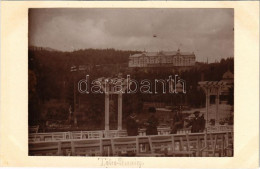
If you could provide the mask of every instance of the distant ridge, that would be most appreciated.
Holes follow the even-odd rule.
[[[29,46],[29,50],[39,51],[43,50],[50,51],[60,51],[49,47],[41,47],[33,46]]]

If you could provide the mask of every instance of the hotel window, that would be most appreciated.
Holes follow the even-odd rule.
[[[156,57],[155,62],[158,63],[159,63],[159,57]]]
[[[162,63],[166,63],[166,57],[162,57]]]
[[[154,63],[154,58],[152,56],[150,59],[150,63]]]
[[[140,58],[139,61],[139,63],[143,63],[143,58]]]
[[[172,62],[172,58],[171,57],[167,57],[167,63],[171,63]]]
[[[146,56],[144,59],[144,63],[148,63],[148,58]]]
[[[135,58],[134,60],[134,64],[137,65],[138,63],[138,58]]]

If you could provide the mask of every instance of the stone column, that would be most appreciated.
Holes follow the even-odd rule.
[[[206,92],[206,127],[208,125],[209,121],[209,112],[210,98],[209,90],[207,87]]]
[[[105,93],[105,131],[108,131],[109,129],[109,94],[107,93]]]
[[[118,130],[122,130],[122,93],[119,93],[118,96]]]
[[[218,115],[219,111],[219,88],[217,88],[216,102],[216,112],[215,117],[216,121],[215,119],[216,123],[216,125],[219,120],[219,113]]]

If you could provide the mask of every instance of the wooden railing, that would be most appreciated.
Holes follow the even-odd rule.
[[[42,133],[30,133],[29,136],[29,141],[46,141],[57,140],[76,139],[82,139],[103,138],[124,137],[128,136],[126,130],[110,130],[108,131],[100,130],[98,131],[82,131],[62,132]],[[233,130],[233,126],[209,126],[206,131],[209,133],[212,132],[232,132]],[[159,126],[158,131],[158,135],[168,135],[172,132],[170,127],[167,127],[161,128]],[[183,134],[190,133],[190,129],[189,128],[185,128],[180,130],[179,131],[178,129],[177,134]],[[139,129],[139,136],[146,136],[146,129]]]
[[[103,131],[75,131],[71,132],[61,132],[43,133],[33,133],[29,134],[29,141],[45,141],[60,140],[77,139],[86,139],[99,138],[103,138],[104,134]]]
[[[29,155],[52,155],[69,156],[73,155],[90,156],[161,156],[233,156],[233,132],[216,132],[208,133],[197,133],[175,134],[148,136],[113,137],[109,138],[83,138],[69,139],[50,141],[29,141]]]
[[[75,139],[84,139],[101,138],[105,138],[122,137],[126,137],[127,135],[127,131],[125,130],[111,130],[107,131],[102,130],[98,131],[79,131],[65,132],[61,132],[41,133],[30,133],[29,136],[29,140],[32,141],[45,141],[56,140]],[[170,134],[171,130],[170,128],[158,128],[158,135],[165,135]],[[146,129],[140,129],[139,132],[139,136],[145,136],[146,134]],[[177,133],[185,133],[181,131]]]
[[[215,126],[208,126],[207,128],[207,132],[216,132],[229,131],[233,131],[233,126],[231,125],[217,125]]]

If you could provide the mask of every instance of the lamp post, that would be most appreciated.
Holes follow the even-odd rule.
[[[73,115],[74,113],[74,119],[73,117],[74,120],[74,124],[75,122],[75,118],[76,104],[76,89],[75,85],[76,87],[75,78],[75,73],[77,72],[77,68],[74,64],[71,68],[71,70],[70,70],[73,74],[73,105],[74,103],[73,110],[74,108],[73,113],[74,111]]]
[[[182,109],[182,100],[183,90],[183,86],[179,81],[176,85],[176,93],[180,95],[180,100],[179,104],[180,108],[180,112]]]

